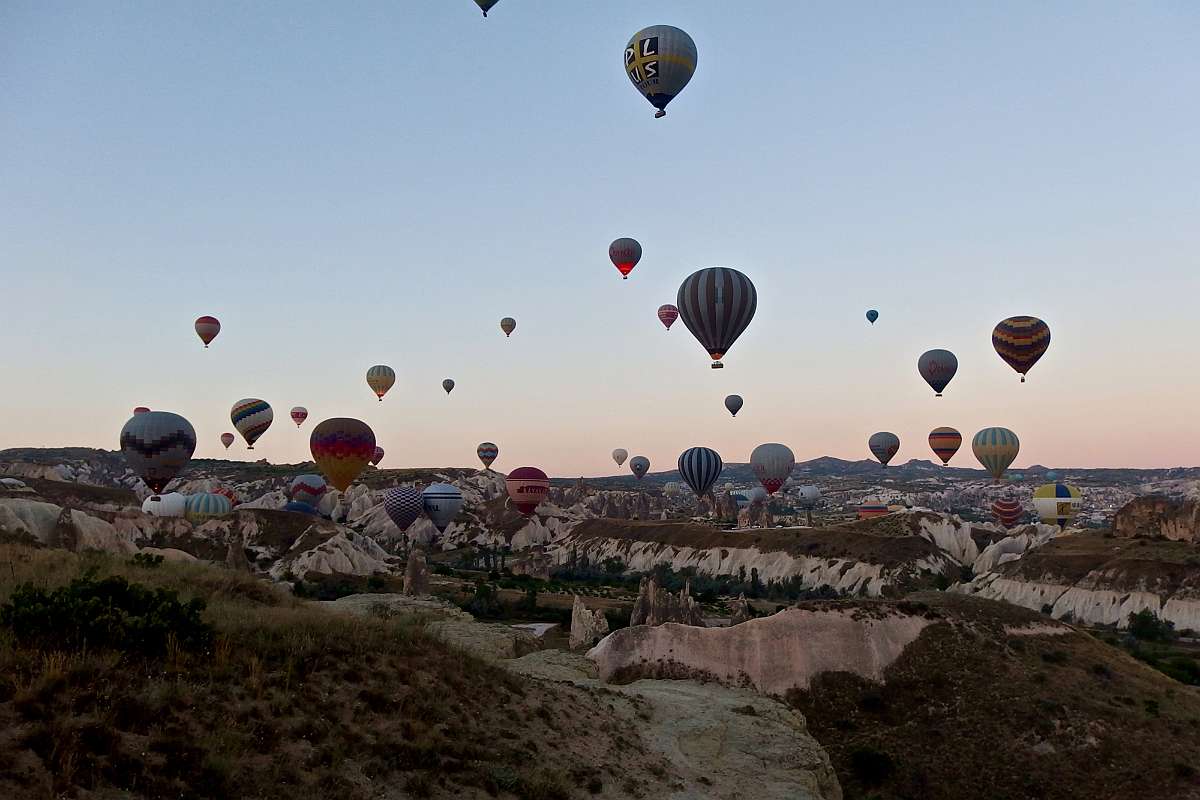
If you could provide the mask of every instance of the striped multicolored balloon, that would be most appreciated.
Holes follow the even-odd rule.
[[[1011,430],[1000,427],[990,427],[979,431],[972,439],[972,449],[977,459],[997,482],[1019,453],[1019,439]]]
[[[931,431],[928,437],[928,443],[935,454],[942,462],[945,467],[961,447],[962,436],[959,431],[951,427],[938,427]]]
[[[1064,528],[1077,513],[1082,502],[1082,495],[1078,488],[1060,483],[1054,483],[1041,486],[1033,492],[1033,503],[1040,520],[1047,524],[1056,524]]]
[[[273,410],[267,402],[260,399],[247,398],[236,402],[231,410],[231,420],[235,428],[243,437],[247,443],[249,449],[253,449],[253,445],[270,426],[273,420]]]
[[[895,434],[887,431],[874,433],[869,439],[868,444],[870,450],[877,460],[886,468],[891,459],[895,456],[900,447],[900,438]]]
[[[679,316],[679,310],[675,305],[669,304],[664,304],[659,307],[657,311],[657,316],[668,331]]]
[[[715,369],[724,367],[721,360],[753,319],[757,305],[757,293],[753,284],[747,276],[735,269],[723,267],[712,267],[697,271],[685,279],[678,290],[677,303],[683,323],[709,354],[713,362],[710,366]]]
[[[520,467],[509,473],[506,478],[506,487],[510,500],[520,513],[527,516],[533,514],[537,507],[549,493],[549,478],[542,470],[532,467]]]
[[[370,367],[366,374],[366,380],[369,386],[376,395],[380,402],[389,389],[393,386],[396,380],[396,374],[391,367],[384,365],[377,365]]]
[[[200,493],[188,497],[185,506],[185,518],[195,523],[230,514],[232,510],[232,504],[229,498],[221,494],[213,493]]]
[[[490,469],[493,462],[497,459],[499,451],[496,444],[489,442],[483,442],[477,446],[477,456],[484,465],[486,469]]]
[[[301,503],[314,508],[318,505],[327,490],[326,482],[321,476],[313,474],[302,474],[293,479],[289,486],[288,494],[291,501],[295,503]]]
[[[371,459],[371,464],[376,466],[381,462],[385,455],[385,449],[377,445],[374,449]]]
[[[994,501],[991,505],[991,513],[994,519],[1001,525],[1007,528],[1012,527],[1019,523],[1024,512],[1022,505],[1019,501],[1009,498],[1004,498]]]
[[[1020,381],[1025,383],[1025,376],[1047,350],[1051,339],[1050,329],[1046,323],[1036,317],[1028,316],[1014,316],[1001,321],[995,328],[992,335],[993,346],[1000,357],[1022,376]]]
[[[219,438],[226,450],[233,444],[236,439],[235,435],[232,433],[226,432],[221,434]]]
[[[310,436],[310,450],[315,462],[330,485],[344,492],[363,471],[372,457],[376,447],[374,433],[368,425],[360,420],[348,418],[332,418],[323,421],[314,428]]]
[[[290,410],[290,416],[297,427],[300,427],[306,419],[308,415],[307,409],[301,406],[296,406]]]

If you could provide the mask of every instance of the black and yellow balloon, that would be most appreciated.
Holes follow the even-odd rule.
[[[690,81],[695,71],[697,62],[697,52],[695,44],[691,37],[681,29],[666,25],[655,25],[637,32],[629,41],[625,50],[625,70],[635,88],[657,109],[655,117],[660,118],[666,115],[666,107],[683,89]]]

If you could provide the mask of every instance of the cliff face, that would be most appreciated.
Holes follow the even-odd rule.
[[[1001,562],[968,583],[955,586],[952,591],[1005,601],[1036,610],[1048,609],[1053,618],[1095,625],[1127,626],[1129,615],[1146,609],[1174,624],[1177,630],[1200,631],[1200,548],[1188,542],[1122,538],[1100,533],[1078,532],[1058,537],[1018,559]]]
[[[1120,509],[1114,517],[1112,530],[1115,535],[1127,538],[1160,536],[1173,541],[1200,543],[1200,502],[1193,498],[1176,499],[1159,496],[1148,496],[1135,499]]]

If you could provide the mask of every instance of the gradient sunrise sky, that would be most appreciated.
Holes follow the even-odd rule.
[[[372,425],[388,455],[382,466],[473,466],[478,441],[498,442],[500,471],[531,463],[555,475],[614,474],[609,452],[619,445],[667,470],[683,448],[702,443],[739,462],[761,441],[786,442],[798,457],[868,458],[868,435],[890,429],[904,442],[896,461],[933,457],[924,440],[931,427],[1009,426],[1023,441],[1017,465],[1150,467],[1198,464],[1195,305],[1200,282],[1200,7],[1193,3],[813,3],[712,0],[625,1],[502,0],[485,22],[471,0],[383,2],[7,2],[0,4],[0,267],[3,289],[0,447],[84,445],[111,449],[135,404],[184,414],[201,437],[197,456],[303,461],[311,426],[327,416],[357,416]],[[666,333],[654,315],[695,268],[734,265],[758,285],[759,313],[718,372],[681,322]],[[697,75],[660,121],[621,69],[624,44],[638,28],[663,22],[687,29],[699,47]],[[991,350],[990,329],[1009,314],[1036,314],[1052,326],[1053,346],[1024,384]],[[232,403],[247,396],[267,399],[277,417],[254,451],[219,446]],[[918,354],[936,346],[955,351],[961,370],[940,399],[915,374]],[[626,282],[607,261],[607,243],[618,235],[640,239],[645,258]],[[363,377],[376,362],[394,366],[400,381],[378,404]],[[191,327],[201,313],[219,316],[225,329],[206,352]],[[730,391],[747,401],[736,420],[721,405]],[[298,403],[312,414],[300,431],[286,415]],[[519,321],[508,341],[497,326],[505,314]],[[951,464],[976,466],[967,444]]]

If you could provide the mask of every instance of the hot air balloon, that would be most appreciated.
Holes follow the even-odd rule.
[[[212,493],[224,496],[228,498],[232,506],[236,506],[239,501],[235,492],[230,488],[222,486],[218,486],[212,490]]]
[[[273,410],[267,402],[259,399],[248,398],[235,403],[231,410],[231,420],[235,428],[243,437],[247,443],[249,449],[253,449],[253,445],[269,427],[273,420]]]
[[[692,489],[698,498],[708,493],[723,469],[723,463],[718,453],[710,448],[697,446],[685,450],[679,457],[677,466],[682,478]]]
[[[516,319],[509,317],[505,317],[500,322],[500,328],[505,333],[506,337],[510,337],[512,332],[516,329]]]
[[[166,485],[175,478],[192,457],[196,446],[196,436],[193,426],[180,415],[163,411],[150,411],[130,417],[120,432],[119,445],[128,465],[144,482],[154,494],[161,494]]]
[[[194,523],[202,522],[217,517],[226,516],[232,512],[232,504],[228,498],[222,495],[214,493],[201,493],[188,496],[185,505],[185,511],[184,516],[190,521]]]
[[[993,518],[1002,526],[1008,528],[1012,527],[1019,523],[1023,513],[1023,508],[1020,502],[1011,498],[1002,498],[994,501],[990,508]]]
[[[621,274],[626,280],[629,274],[639,262],[642,256],[642,249],[640,243],[635,239],[624,237],[614,240],[609,246],[609,258]]]
[[[677,302],[684,324],[711,356],[713,369],[724,367],[721,360],[753,319],[757,304],[757,293],[750,279],[735,269],[723,267],[712,267],[697,271],[685,279],[678,290]]]
[[[868,500],[860,504],[857,510],[858,519],[868,519],[880,516],[887,515],[890,511],[888,505],[875,500]]]
[[[918,360],[918,371],[923,379],[935,390],[935,396],[940,397],[947,384],[951,381],[957,371],[958,363],[956,356],[950,351],[942,349],[933,349],[922,354]]]
[[[634,86],[656,108],[655,119],[666,115],[665,108],[683,89],[691,79],[696,68],[697,54],[695,43],[687,33],[675,27],[664,25],[655,25],[637,32],[628,42],[624,56],[626,72]]]
[[[991,427],[979,431],[972,440],[972,449],[977,459],[998,483],[1006,468],[1015,460],[1019,450],[1019,440],[1013,432],[1005,428]]]
[[[385,455],[385,451],[382,447],[376,446],[373,451],[370,461],[371,464],[376,466],[381,462]]]
[[[144,500],[141,509],[143,513],[161,517],[183,517],[186,509],[187,496],[176,492],[151,495]]]
[[[735,394],[731,394],[726,397],[724,401],[725,406],[732,416],[736,417],[736,415],[743,405],[743,400],[741,396]]]
[[[639,480],[643,478],[650,468],[650,461],[645,456],[635,456],[629,461],[631,471]]]
[[[1041,486],[1033,492],[1033,504],[1036,512],[1043,523],[1050,524],[1057,524],[1063,529],[1077,513],[1082,502],[1081,492],[1078,488],[1059,483],[1053,483]]]
[[[876,309],[871,309],[866,312],[866,318],[872,326],[879,317],[879,313]]]
[[[435,483],[426,488],[422,493],[422,504],[425,512],[439,532],[443,533],[461,509],[464,501],[461,491],[453,485],[444,483]]]
[[[885,468],[889,462],[896,454],[900,447],[900,438],[893,433],[889,432],[878,432],[869,437],[869,449]]]
[[[307,409],[301,406],[296,406],[290,410],[290,416],[297,427],[300,427],[306,419],[308,415]]]
[[[497,4],[500,0],[474,0],[482,11],[484,17],[486,18],[489,10]]]
[[[442,381],[442,386],[445,392],[448,394],[454,389],[455,385],[455,380],[447,378]]]
[[[142,406],[138,406],[133,409],[133,414],[136,415],[143,413],[150,412],[148,411],[152,410],[147,407]]]
[[[1044,475],[1045,480],[1048,482],[1055,483],[1057,482],[1058,474],[1055,470],[1048,470]]]
[[[660,306],[657,312],[657,316],[668,331],[679,315],[679,309],[675,306],[671,304],[665,304]]]
[[[310,449],[314,460],[329,484],[343,493],[361,473],[373,456],[375,449],[375,436],[370,427],[360,420],[347,418],[333,418],[322,421],[314,428],[310,436]]]
[[[293,479],[289,485],[288,494],[291,502],[304,504],[316,508],[327,491],[327,486],[323,477],[315,474],[302,474]]]
[[[750,465],[755,475],[767,493],[773,494],[781,488],[790,475],[795,465],[794,453],[785,445],[777,443],[765,443],[756,447],[750,456]]]
[[[506,478],[506,486],[510,499],[519,512],[526,516],[531,515],[549,492],[549,479],[542,470],[532,467],[521,467],[510,472]]]
[[[195,331],[204,344],[206,349],[219,333],[221,329],[221,325],[217,318],[205,315],[198,318],[194,324]]]
[[[423,509],[423,502],[422,493],[413,487],[402,486],[391,488],[385,491],[383,505],[389,517],[399,530],[403,533],[418,519]]]
[[[934,453],[942,462],[945,467],[961,446],[962,437],[959,431],[951,427],[938,427],[931,431],[928,437],[929,444]]]
[[[623,448],[618,448],[613,450],[612,457],[616,464],[619,466],[623,465],[628,456],[628,452]]]
[[[366,380],[369,386],[377,396],[380,402],[389,389],[394,385],[397,376],[391,367],[384,365],[376,365],[369,368],[366,374]]]
[[[489,469],[498,456],[498,447],[494,443],[488,442],[483,442],[477,446],[477,456],[484,465],[485,469]]]
[[[799,486],[796,492],[797,497],[796,502],[801,509],[809,510],[814,509],[821,496],[820,489],[814,485]]]
[[[233,444],[236,438],[233,433],[226,432],[220,435],[220,440],[223,445],[227,449]]]
[[[1037,362],[1048,349],[1051,337],[1048,325],[1040,319],[1030,316],[1013,316],[1002,321],[993,329],[992,340],[994,348],[1000,357],[1022,376],[1020,381],[1025,383],[1025,375]]]
[[[663,494],[668,497],[673,497],[679,494],[680,490],[680,485],[677,481],[666,482],[663,488]]]

